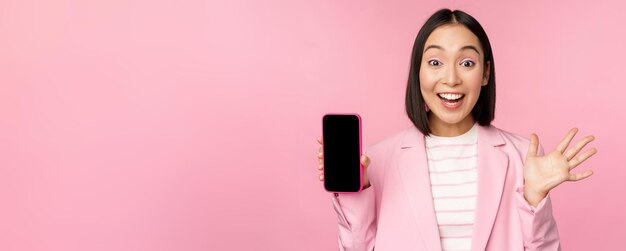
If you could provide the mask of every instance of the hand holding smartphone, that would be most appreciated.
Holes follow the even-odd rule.
[[[322,153],[320,157],[320,162],[323,163],[323,179],[325,189],[330,192],[343,193],[358,192],[362,190],[364,184],[363,180],[364,172],[362,165],[361,155],[362,151],[361,146],[361,117],[357,114],[326,114],[323,118],[323,126]],[[364,158],[365,163],[368,159]],[[369,181],[366,186],[369,186]]]

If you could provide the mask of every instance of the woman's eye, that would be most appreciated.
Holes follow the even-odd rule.
[[[429,59],[428,64],[432,66],[437,66],[442,65],[440,64],[442,63],[437,60],[430,60]]]
[[[470,60],[466,60],[466,61],[461,62],[461,65],[465,67],[471,67],[475,65],[475,63],[474,62]]]

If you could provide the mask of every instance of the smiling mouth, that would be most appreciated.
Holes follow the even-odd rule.
[[[456,94],[444,93],[440,93],[436,95],[442,100],[449,103],[455,103],[459,101],[465,97],[465,95],[463,94]]]

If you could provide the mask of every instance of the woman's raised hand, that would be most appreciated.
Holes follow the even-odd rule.
[[[322,181],[324,180],[324,176],[323,172],[324,168],[323,144],[323,142],[322,137],[318,137],[318,142],[320,145],[318,153],[318,170],[320,171],[319,180]],[[363,189],[367,188],[371,185],[370,184],[367,173],[367,167],[369,166],[370,162],[369,158],[365,155],[361,155],[361,159],[360,160],[363,167]]]
[[[549,191],[566,181],[578,181],[587,178],[593,174],[592,170],[587,170],[581,173],[571,173],[572,170],[597,152],[597,148],[592,148],[579,155],[578,154],[584,146],[595,139],[592,135],[586,137],[577,142],[572,148],[567,149],[578,130],[577,128],[573,128],[560,143],[555,150],[543,156],[537,156],[539,141],[537,135],[533,133],[531,136],[529,147],[524,166],[524,194],[528,202],[533,206],[537,206],[542,199],[546,197]]]

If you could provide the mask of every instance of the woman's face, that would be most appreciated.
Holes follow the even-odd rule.
[[[430,109],[429,118],[431,126],[446,126],[462,124],[473,124],[472,110],[478,99],[482,86],[487,84],[489,76],[489,65],[484,67],[484,53],[480,45],[480,41],[471,31],[461,24],[448,24],[436,28],[430,35],[425,44],[419,74],[421,94]]]

